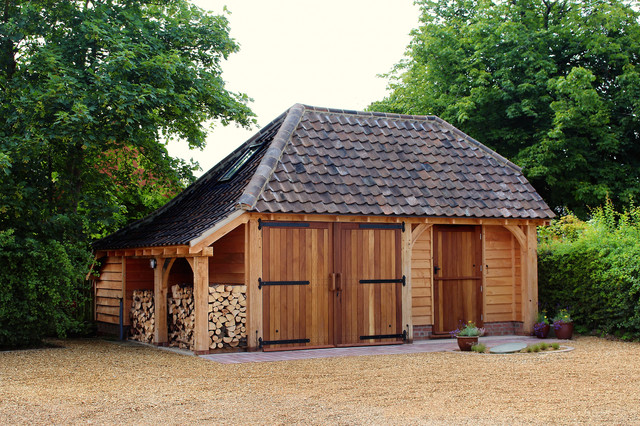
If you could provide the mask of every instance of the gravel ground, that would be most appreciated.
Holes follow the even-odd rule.
[[[590,337],[581,337],[571,342],[572,352],[505,355],[442,353],[355,357],[227,365],[138,345],[95,340],[73,340],[58,342],[63,348],[0,353],[0,424],[66,424],[73,423],[112,424],[116,423],[157,424],[217,423],[230,424],[547,424],[597,423],[640,424],[640,344],[616,342]]]

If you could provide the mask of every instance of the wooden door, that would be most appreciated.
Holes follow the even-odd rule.
[[[263,274],[259,286],[263,294],[263,349],[268,350],[278,350],[292,348],[325,347],[333,345],[333,299],[330,295],[329,278],[332,267],[331,248],[331,230],[328,224],[320,223],[307,223],[261,222],[263,244]]]
[[[335,332],[339,345],[353,345],[379,343],[392,343],[402,340],[401,307],[401,289],[403,282],[401,263],[401,225],[349,224],[335,224],[334,262],[336,273],[336,327]]]
[[[477,226],[434,226],[434,304],[435,308],[434,329],[434,334],[444,334],[456,329],[462,323],[474,321],[479,327],[482,323],[482,298],[481,289],[482,279],[481,256],[481,229]]]

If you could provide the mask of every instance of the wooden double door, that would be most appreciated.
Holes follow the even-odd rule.
[[[478,326],[482,326],[482,275],[481,226],[455,226],[434,226],[433,234],[434,248],[433,270],[434,298],[434,320],[433,333],[444,335],[457,328],[462,323],[473,321]]]
[[[401,267],[401,224],[386,225],[370,224],[335,224],[311,222],[261,222],[263,249],[263,275],[259,283],[263,299],[263,336],[262,345],[265,350],[342,346],[403,342],[401,318],[401,291],[404,280]]]

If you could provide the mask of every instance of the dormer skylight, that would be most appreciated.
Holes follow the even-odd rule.
[[[240,169],[254,156],[261,146],[261,144],[257,144],[248,147],[246,151],[233,163],[219,180],[221,182],[225,182],[231,180]]]

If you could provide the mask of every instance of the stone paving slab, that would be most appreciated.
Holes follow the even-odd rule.
[[[201,355],[202,358],[223,364],[236,364],[256,362],[265,362],[288,361],[308,359],[350,356],[391,355],[435,352],[457,351],[457,342],[453,339],[439,339],[435,340],[427,340],[415,341],[411,344],[375,346],[368,346],[337,348],[268,352],[242,352]],[[524,336],[487,336],[479,338],[479,342],[489,347],[509,343],[523,343],[527,345],[544,341],[550,344],[558,340],[552,339],[546,339],[542,340],[534,337]]]

